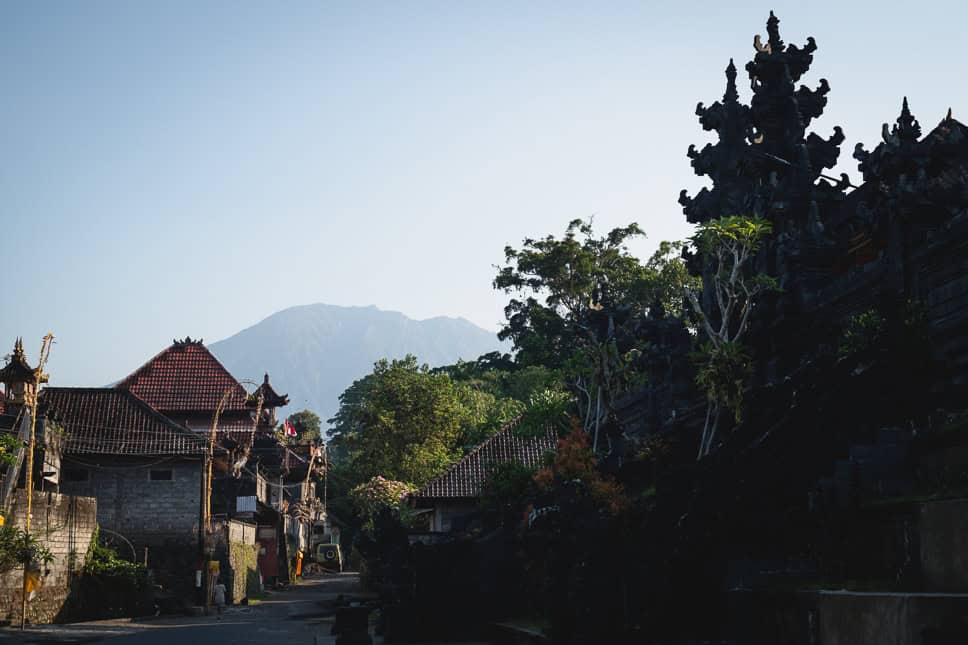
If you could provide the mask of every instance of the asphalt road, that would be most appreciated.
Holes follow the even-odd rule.
[[[0,644],[82,643],[106,642],[113,645],[222,645],[266,643],[292,645],[326,645],[335,643],[335,637],[330,635],[332,620],[320,603],[334,599],[341,594],[348,596],[359,594],[358,576],[352,572],[308,578],[284,591],[275,592],[256,605],[228,607],[219,621],[214,615],[197,617],[170,617],[139,622],[119,620],[31,627],[24,632],[7,629],[0,631]],[[373,639],[378,644],[382,639]]]

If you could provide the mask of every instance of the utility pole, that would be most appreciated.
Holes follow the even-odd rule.
[[[30,413],[30,433],[28,449],[28,467],[26,472],[25,487],[27,502],[24,529],[24,543],[25,551],[29,550],[32,512],[34,454],[36,443],[36,421],[38,409],[39,389],[43,376],[43,369],[48,359],[54,335],[48,332],[43,339],[39,362],[34,374],[34,387],[32,392],[25,392],[25,404]],[[21,630],[25,629],[27,617],[28,585],[28,578],[30,562],[28,557],[24,564],[22,591],[22,613]]]

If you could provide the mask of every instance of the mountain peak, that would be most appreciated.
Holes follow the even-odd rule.
[[[338,409],[338,396],[355,380],[369,373],[374,362],[382,358],[401,358],[409,353],[431,366],[451,364],[459,359],[470,360],[488,352],[509,350],[508,345],[498,340],[495,333],[485,330],[460,317],[438,316],[422,320],[412,319],[400,312],[384,310],[374,306],[343,306],[316,303],[289,307],[272,314],[258,323],[208,347],[237,378],[248,378],[268,372],[278,390],[290,394],[291,410],[312,409],[324,419],[332,417]]]

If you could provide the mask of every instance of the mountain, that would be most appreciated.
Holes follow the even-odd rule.
[[[313,304],[285,309],[230,337],[207,346],[234,376],[260,381],[267,371],[273,386],[279,393],[288,393],[291,402],[286,411],[313,410],[324,420],[333,416],[338,408],[338,397],[353,381],[371,372],[374,362],[382,358],[401,358],[410,352],[421,362],[436,366],[454,363],[460,358],[470,360],[490,351],[508,351],[509,346],[499,341],[495,333],[487,331],[462,318],[437,317],[425,320],[413,320],[398,312],[384,311],[374,307],[345,307],[323,304]]]

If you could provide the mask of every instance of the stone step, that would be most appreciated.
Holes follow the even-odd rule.
[[[821,645],[856,645],[865,643],[884,645],[943,645],[963,642],[968,630],[968,593],[902,593],[880,592],[818,591],[816,610],[817,642]]]

